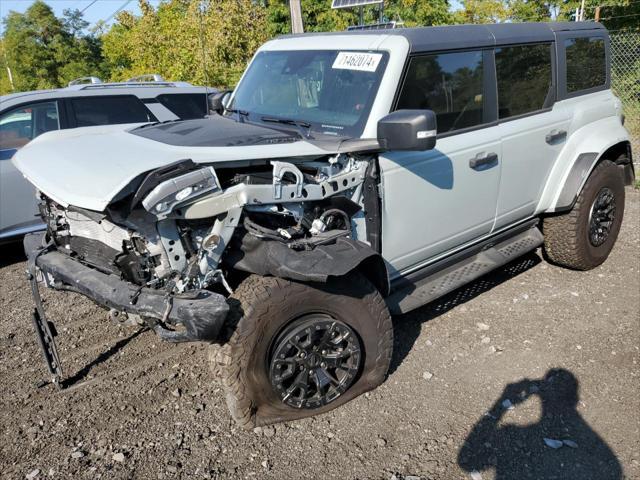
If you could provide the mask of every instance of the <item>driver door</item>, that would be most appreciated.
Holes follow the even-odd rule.
[[[491,126],[495,118],[495,89],[492,50],[473,50],[461,52],[422,55],[411,58],[398,100],[397,109],[429,109],[435,112],[438,124],[438,136],[435,149],[423,152],[391,151],[382,154],[379,158],[383,188],[382,209],[382,254],[392,268],[391,277],[417,269],[423,264],[445,253],[490,233],[494,226],[499,187],[501,160],[501,141],[497,125]]]

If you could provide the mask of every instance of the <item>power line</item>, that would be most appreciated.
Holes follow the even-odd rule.
[[[126,0],[124,4],[115,11],[108,17],[103,21],[105,24],[109,22],[112,18],[125,8],[132,0]]]
[[[93,0],[92,2],[80,11],[81,14],[85,12],[85,11],[97,2],[99,0]]]

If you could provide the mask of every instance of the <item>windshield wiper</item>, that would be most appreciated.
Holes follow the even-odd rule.
[[[307,122],[298,120],[282,118],[266,116],[262,116],[261,121],[265,122],[278,123],[286,125],[291,125],[296,127],[301,133],[303,137],[308,139],[312,138],[310,132],[311,124]]]
[[[227,112],[238,115],[238,119],[239,121],[244,123],[245,119],[249,116],[249,112],[244,110],[238,109],[225,109],[225,112]]]

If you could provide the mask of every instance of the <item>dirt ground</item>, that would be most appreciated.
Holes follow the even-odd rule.
[[[570,271],[548,265],[538,251],[414,313],[395,319],[395,355],[388,380],[376,390],[324,416],[245,432],[231,423],[220,386],[208,373],[205,344],[173,345],[161,342],[152,332],[114,324],[92,302],[72,293],[45,292],[46,306],[59,331],[58,346],[70,387],[62,391],[39,383],[47,377],[30,322],[31,300],[19,247],[0,248],[0,424],[0,478],[84,478],[125,479],[212,478],[471,479],[640,479],[640,192],[628,189],[625,221],[615,249],[607,262],[591,272]]]

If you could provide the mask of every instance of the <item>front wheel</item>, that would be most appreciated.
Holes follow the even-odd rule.
[[[228,342],[222,347],[213,345],[210,357],[212,369],[221,377],[232,417],[244,428],[307,417],[328,411],[379,385],[384,380],[391,358],[393,339],[391,317],[381,295],[367,279],[359,274],[352,274],[347,277],[332,279],[326,284],[304,284],[273,277],[249,276],[238,288],[233,297],[237,304],[230,316]]]
[[[562,266],[579,270],[589,270],[603,263],[611,252],[617,238],[623,218],[625,203],[624,181],[619,166],[608,160],[603,160],[594,169],[580,193],[572,210],[566,214],[545,218],[543,225],[545,254],[549,260]]]

